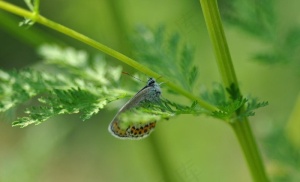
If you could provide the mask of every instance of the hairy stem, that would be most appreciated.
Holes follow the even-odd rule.
[[[160,77],[160,81],[164,82],[168,86],[175,91],[190,99],[194,101],[194,100],[198,102],[200,106],[209,111],[215,111],[219,109],[208,103],[187,91],[175,84],[171,82],[157,73],[148,68],[132,59],[94,40],[88,37],[73,30],[62,25],[52,21],[34,12],[31,12],[6,2],[0,0],[0,8],[1,8],[14,14],[28,18],[36,22],[62,33],[68,36],[78,40],[107,54],[121,61],[137,70],[155,78]]]
[[[230,88],[231,85],[235,85],[237,89],[239,95],[241,95],[240,90],[239,92],[238,84],[234,69],[228,47],[224,32],[222,25],[220,16],[216,0],[200,0],[209,35],[213,45],[220,73],[223,80],[223,83],[226,88]],[[242,118],[231,124],[232,127],[237,137],[242,149],[250,170],[253,178],[255,181],[262,182],[268,181],[263,164],[263,163],[258,150],[247,118]],[[236,111],[236,116],[238,116],[240,112]]]

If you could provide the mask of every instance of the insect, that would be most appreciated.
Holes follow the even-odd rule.
[[[147,123],[138,123],[130,125],[126,128],[122,128],[119,123],[123,122],[118,118],[120,114],[132,108],[136,107],[142,102],[154,102],[159,100],[161,93],[160,85],[153,78],[149,78],[149,79],[146,86],[144,87],[134,96],[120,109],[111,122],[108,129],[110,133],[114,136],[118,138],[125,139],[139,139],[143,138],[147,136],[154,130],[156,123],[156,121],[152,121]]]

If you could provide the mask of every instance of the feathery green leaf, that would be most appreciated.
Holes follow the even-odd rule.
[[[236,118],[235,114],[239,109],[239,116],[237,117],[245,117],[252,116],[255,114],[254,110],[268,105],[268,102],[258,102],[258,99],[241,97],[238,91],[234,85],[231,85],[231,87],[225,89],[221,84],[215,83],[214,82],[212,91],[202,88],[201,95],[202,98],[208,102],[209,102],[217,106],[220,110],[215,112],[211,113],[212,116],[220,119],[228,121],[232,121]],[[226,90],[229,95],[230,101],[226,96]]]
[[[148,28],[144,27],[138,27],[136,35],[133,40],[135,47],[135,54],[138,60],[139,60],[151,68],[159,71],[159,73],[171,80],[181,85],[188,90],[191,91],[194,89],[198,74],[198,69],[193,62],[194,58],[194,49],[190,46],[180,43],[180,38],[179,34],[173,34],[166,37],[166,31],[164,27],[160,27],[154,31]]]
[[[48,97],[42,97],[37,100],[43,105],[36,107],[32,107],[26,110],[26,114],[29,116],[18,118],[17,121],[13,122],[13,126],[27,127],[30,124],[39,124],[44,121],[54,116],[64,114],[69,114],[82,113],[80,117],[84,120],[89,119],[93,115],[98,114],[99,110],[104,108],[107,104],[113,101],[127,96],[127,93],[117,90],[109,90],[105,88],[93,88],[92,92],[90,87],[89,90],[83,90],[79,88],[72,88],[68,90],[60,90],[56,89],[51,92]]]

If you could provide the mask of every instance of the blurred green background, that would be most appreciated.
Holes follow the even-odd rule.
[[[53,118],[38,126],[30,126],[22,129],[11,127],[11,122],[23,108],[18,108],[16,114],[10,113],[1,116],[0,129],[0,182],[39,181],[45,182],[60,181],[71,181],[75,182],[86,181],[121,182],[167,182],[166,173],[172,176],[174,181],[190,182],[199,181],[225,182],[252,181],[240,147],[234,134],[230,127],[224,123],[208,117],[181,116],[158,124],[156,130],[148,138],[138,141],[127,141],[114,138],[107,132],[107,127],[120,105],[111,104],[111,109],[102,111],[95,117],[85,122],[81,121],[78,115],[65,116]],[[195,61],[199,64],[201,84],[210,87],[212,82],[221,82],[211,45],[203,18],[199,1],[168,0],[164,1],[106,0],[91,0],[87,1],[71,0],[61,1],[41,1],[40,13],[50,19],[86,35],[114,49],[131,57],[132,53],[129,37],[137,25],[145,25],[154,28],[164,24],[169,32],[179,32],[183,41],[196,47]],[[291,117],[300,88],[299,75],[299,68],[292,64],[265,65],[253,59],[253,55],[258,51],[270,47],[270,45],[252,35],[246,33],[240,29],[225,23],[225,31],[239,82],[243,93],[248,94],[270,102],[268,106],[257,111],[255,116],[250,118],[252,128],[270,176],[289,176],[296,172],[298,168],[284,167],[269,156],[268,150],[277,150],[277,148],[266,149],[266,138],[279,128],[284,128]],[[62,43],[80,49],[86,50],[93,55],[97,50],[37,24],[30,28],[18,27],[21,18],[0,10],[0,68],[6,70],[35,66],[39,64],[39,58],[36,53],[36,48],[43,43]],[[299,24],[300,18],[296,7],[300,7],[300,1],[292,0],[287,4],[283,1],[276,1],[275,12],[278,16],[279,34],[294,24]],[[122,64],[125,70],[134,70],[108,56],[109,64],[115,65]],[[26,8],[23,1],[10,0],[10,2]],[[225,11],[226,6],[220,6],[220,12]],[[165,95],[169,100],[176,99],[169,95]],[[281,153],[283,157],[290,153]],[[300,178],[288,178],[292,181]]]

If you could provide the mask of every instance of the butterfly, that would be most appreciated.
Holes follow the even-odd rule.
[[[159,101],[161,93],[160,85],[153,78],[149,78],[149,79],[146,86],[144,87],[134,96],[120,109],[111,122],[108,128],[109,132],[114,136],[118,138],[125,139],[140,139],[148,136],[154,129],[156,125],[156,121],[152,121],[147,123],[138,123],[132,124],[128,126],[125,128],[119,125],[123,122],[119,119],[119,115],[133,108],[138,106],[140,103],[145,102],[155,102]]]

